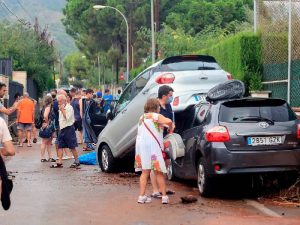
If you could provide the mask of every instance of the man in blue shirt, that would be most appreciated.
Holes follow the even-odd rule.
[[[114,95],[110,94],[110,90],[109,89],[105,89],[105,93],[103,97],[103,100],[105,100],[104,113],[105,113],[109,110],[113,100],[113,96]]]

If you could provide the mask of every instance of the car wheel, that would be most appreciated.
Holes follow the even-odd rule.
[[[114,170],[115,164],[115,160],[111,152],[110,148],[106,145],[105,145],[101,147],[101,152],[100,150],[98,154],[101,154],[97,157],[99,157],[99,163],[100,167],[103,172],[108,172],[106,173],[113,172]]]
[[[174,169],[173,162],[174,164],[173,160],[170,160],[170,162],[167,166],[167,176],[168,180],[172,181],[176,180],[176,177],[174,173]]]
[[[206,197],[210,196],[212,194],[213,190],[213,182],[212,178],[209,178],[208,175],[208,167],[206,162],[204,158],[201,158],[198,163],[197,180],[198,188],[201,196]]]

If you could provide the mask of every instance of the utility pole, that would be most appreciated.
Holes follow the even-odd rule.
[[[152,41],[152,64],[156,63],[155,62],[155,51],[156,53],[155,44],[155,37],[154,22],[154,3],[153,1],[155,0],[151,0],[151,25]]]
[[[101,78],[100,67],[100,63],[99,52],[97,55],[98,70],[98,85],[100,89],[101,87]]]
[[[155,0],[155,24],[156,30],[154,31],[158,32],[160,29],[160,0]]]

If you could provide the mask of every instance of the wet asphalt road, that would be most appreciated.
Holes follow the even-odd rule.
[[[8,211],[0,210],[0,225],[53,225],[57,224],[70,225],[84,224],[145,225],[168,224],[172,225],[203,224],[209,225],[226,224],[250,225],[254,224],[265,225],[281,225],[300,224],[300,209],[274,206],[267,206],[267,212],[260,209],[241,197],[237,199],[208,199],[200,197],[196,188],[189,184],[169,182],[169,187],[176,191],[175,195],[170,197],[171,204],[167,205],[162,205],[159,200],[155,200],[151,203],[143,205],[136,204],[138,192],[138,177],[128,178],[123,178],[116,174],[107,174],[100,172],[97,166],[81,166],[81,169],[72,169],[68,168],[72,160],[65,161],[64,168],[58,169],[49,169],[50,163],[41,163],[39,157],[39,146],[35,144],[33,148],[18,148],[17,154],[7,162],[8,171],[13,171],[16,177],[14,182],[15,186],[12,193],[12,208]],[[199,202],[187,205],[180,204],[180,197],[189,194],[197,196]],[[272,209],[273,214],[268,214],[268,209]]]

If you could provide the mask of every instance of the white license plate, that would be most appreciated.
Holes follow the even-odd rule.
[[[269,136],[267,137],[248,137],[248,145],[256,146],[259,145],[275,145],[282,144],[283,142],[283,136]]]

